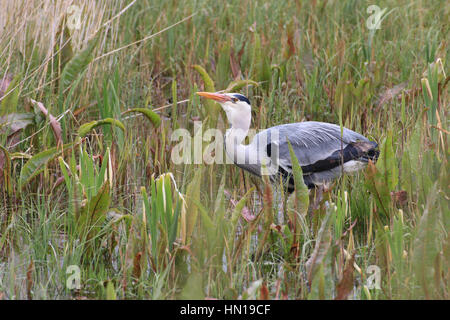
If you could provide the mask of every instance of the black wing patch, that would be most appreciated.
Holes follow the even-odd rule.
[[[328,157],[309,165],[302,166],[302,169],[304,177],[304,181],[308,188],[313,188],[314,184],[309,176],[309,174],[330,170],[339,166],[346,162],[353,160],[356,160],[368,162],[370,160],[374,162],[378,159],[379,153],[377,149],[378,145],[374,142],[357,141],[349,144],[342,150],[337,150]],[[294,187],[294,182],[292,174],[288,172],[279,165],[279,174],[283,177],[283,181],[287,184],[288,192],[292,192]],[[269,157],[271,156],[271,144],[266,145],[266,152]],[[292,170],[291,165],[287,169]]]
[[[331,154],[328,158],[320,160],[312,164],[304,166],[302,168],[304,174],[324,171],[329,170],[341,165],[346,162],[353,160],[369,161],[369,159],[375,162],[378,157],[379,153],[376,149],[378,145],[374,142],[369,142],[359,141],[348,144],[343,150],[338,150]]]

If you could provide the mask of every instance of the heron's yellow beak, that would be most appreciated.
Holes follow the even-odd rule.
[[[222,102],[231,101],[231,98],[228,96],[224,94],[217,93],[201,92],[197,92],[197,94],[206,98],[211,99],[212,99],[218,102]]]

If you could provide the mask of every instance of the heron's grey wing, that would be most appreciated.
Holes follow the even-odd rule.
[[[291,160],[287,140],[289,140],[297,157],[305,175],[321,172],[328,176],[334,175],[335,168],[348,161],[363,158],[367,153],[376,148],[377,144],[368,140],[367,138],[351,130],[344,128],[342,134],[340,126],[334,124],[310,121],[312,122],[305,122],[281,125],[270,128],[266,134],[269,138],[269,142],[267,152],[269,157],[273,159],[278,159],[278,165],[287,172],[291,173]],[[277,149],[278,157],[272,154],[276,151],[274,147]]]

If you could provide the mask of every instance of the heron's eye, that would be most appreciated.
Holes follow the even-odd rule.
[[[235,98],[232,98],[233,103],[235,103],[240,99],[233,97]]]

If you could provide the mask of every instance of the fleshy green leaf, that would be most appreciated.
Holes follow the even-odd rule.
[[[22,168],[20,173],[19,184],[20,189],[23,189],[25,185],[26,185],[36,176],[40,173],[45,165],[51,160],[55,158],[61,154],[63,149],[64,150],[71,148],[74,144],[74,142],[63,145],[63,148],[59,149],[56,147],[43,151],[35,155],[28,160]]]
[[[199,188],[201,181],[202,173],[202,169],[197,169],[195,175],[193,179],[187,187],[186,196],[187,207],[186,208],[186,243],[189,243],[197,220],[198,212],[198,207],[195,203],[200,201],[200,188]]]
[[[107,283],[106,290],[106,300],[117,300],[116,294],[113,282],[112,281],[108,281]]]
[[[35,117],[33,113],[10,113],[0,118],[0,133],[9,135],[13,134],[22,129],[24,129],[28,126],[34,124],[34,117]]]
[[[380,156],[377,162],[376,167],[383,175],[386,183],[390,191],[394,191],[398,183],[398,169],[396,161],[395,156],[393,145],[393,138],[392,131],[389,131],[387,136],[382,144],[380,152]]]
[[[11,158],[9,153],[6,148],[0,145],[0,151],[2,151],[4,155],[4,168],[0,167],[0,170],[3,170],[3,174],[4,184],[9,195],[11,195],[12,191],[11,174]]]
[[[79,127],[78,132],[79,137],[83,137],[96,127],[98,126],[107,124],[116,126],[123,130],[124,132],[125,128],[122,122],[118,120],[110,118],[106,118],[106,119],[92,121],[84,124]]]
[[[238,91],[244,87],[250,85],[259,86],[259,84],[252,80],[248,79],[246,80],[237,80],[233,81],[230,83],[225,91],[226,92],[234,92]]]
[[[193,65],[193,67],[200,75],[201,76],[204,83],[204,84],[205,91],[212,92],[216,92],[213,80],[211,79],[209,75],[203,67],[199,65]]]
[[[303,177],[302,169],[294,152],[291,144],[288,140],[288,144],[291,160],[295,186],[295,195],[297,207],[301,214],[306,215],[308,210],[309,204],[309,192],[307,187],[304,182]]]
[[[437,254],[439,254],[439,234],[440,216],[436,207],[438,205],[437,200],[438,195],[437,184],[434,185],[427,198],[426,206],[418,226],[418,231],[414,243],[413,260],[414,272],[422,288],[427,299],[430,299],[433,295],[433,277],[436,271],[433,265]]]
[[[151,109],[145,108],[134,108],[125,111],[124,114],[134,112],[138,112],[142,114],[147,117],[147,118],[155,127],[159,127],[161,120],[158,114],[157,114],[153,111]]]
[[[1,101],[0,111],[0,115],[4,115],[8,113],[11,113],[16,112],[20,91],[20,84],[21,74],[17,74],[9,84],[9,85]]]
[[[198,65],[194,65],[193,67],[200,75],[201,76],[204,83],[204,90],[208,92],[214,92],[216,91],[213,80],[210,77],[204,68]],[[208,115],[212,122],[211,125],[214,126],[217,120],[220,110],[220,106],[215,102],[209,99],[207,99],[203,102],[206,106],[206,111]]]
[[[65,66],[63,70],[59,84],[60,94],[62,94],[77,78],[85,69],[93,59],[93,52],[97,44],[99,36],[96,36],[88,42],[87,47],[83,50],[75,55]]]

